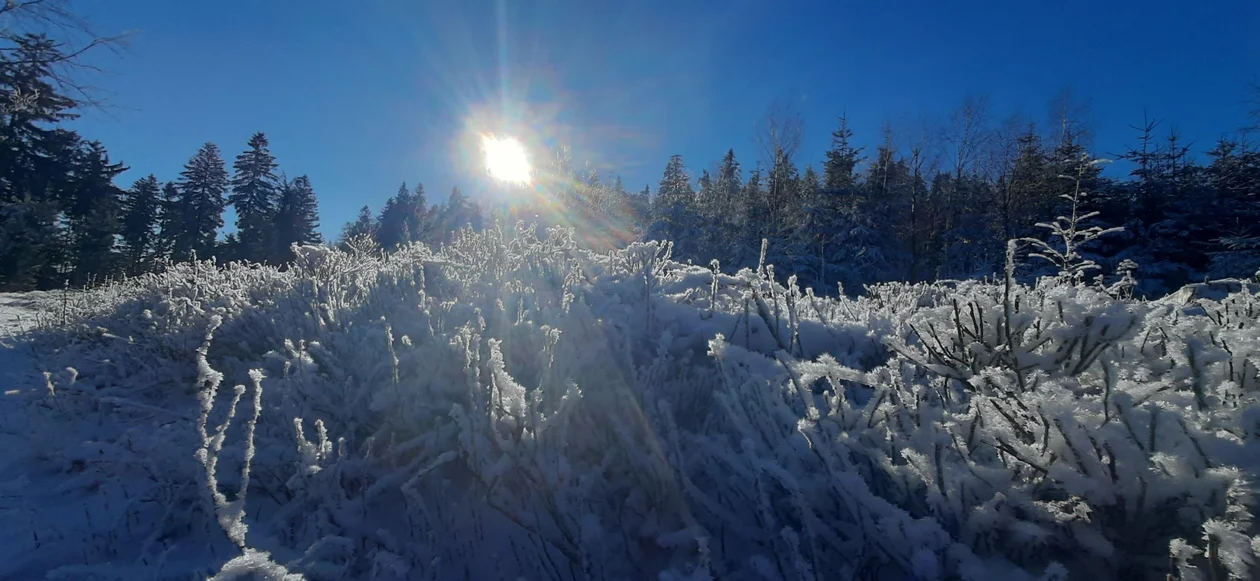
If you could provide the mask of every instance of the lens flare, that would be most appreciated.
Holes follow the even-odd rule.
[[[485,164],[487,172],[494,178],[503,182],[522,184],[528,184],[531,180],[531,168],[525,148],[517,139],[509,137],[500,138],[490,135],[482,135],[482,146],[485,156]]]

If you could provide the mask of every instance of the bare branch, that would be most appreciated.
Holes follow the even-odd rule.
[[[102,72],[99,67],[86,61],[85,57],[90,53],[103,50],[115,52],[125,47],[127,34],[108,36],[97,34],[86,20],[72,11],[70,0],[0,0],[0,65],[0,70],[36,65],[49,69],[52,83],[81,107],[100,107],[99,90],[87,81],[91,76]],[[52,38],[54,51],[47,60],[36,62],[2,57],[14,56],[34,37]]]
[[[776,160],[781,156],[783,160],[792,161],[800,146],[803,130],[803,118],[797,109],[788,101],[777,100],[771,104],[763,118],[757,123],[755,137],[765,167],[773,167]]]

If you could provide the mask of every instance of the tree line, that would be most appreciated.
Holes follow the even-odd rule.
[[[1068,251],[1099,266],[1099,281],[1133,280],[1139,294],[1155,295],[1204,278],[1253,276],[1260,265],[1260,146],[1249,140],[1245,123],[1208,148],[1197,148],[1154,120],[1135,125],[1132,146],[1114,156],[1132,168],[1126,177],[1107,176],[1093,160],[1109,154],[1090,150],[1089,131],[1066,101],[1053,123],[1040,125],[1022,118],[995,120],[982,99],[968,99],[932,134],[904,135],[888,129],[864,146],[841,116],[818,163],[802,161],[800,119],[781,109],[760,123],[758,159],[747,165],[731,150],[696,176],[676,154],[669,159],[657,187],[628,192],[621,179],[576,166],[567,147],[558,147],[538,170],[539,187],[521,189],[497,201],[474,202],[456,187],[443,204],[429,205],[424,187],[402,185],[377,213],[366,207],[342,230],[340,242],[368,244],[389,251],[410,243],[446,244],[460,229],[526,223],[571,226],[583,244],[608,249],[641,238],[672,240],[674,258],[729,270],[768,263],[820,293],[860,290],[864,284],[900,280],[916,282],[988,276],[1003,270],[1008,240],[1055,244],[1052,226],[1058,216],[1084,216],[1081,226],[1115,232]],[[263,133],[254,134],[229,169],[217,145],[205,143],[172,182],[145,175],[124,190],[113,183],[127,166],[112,160],[104,146],[65,127],[85,100],[58,67],[67,63],[66,47],[39,33],[4,33],[0,61],[0,290],[54,288],[152,271],[167,263],[196,258],[282,264],[291,258],[290,245],[320,242],[316,195],[308,177],[288,178],[280,169]],[[237,231],[221,237],[227,207],[235,209]],[[1026,276],[1049,272],[1035,261],[1024,261]]]
[[[288,261],[291,243],[319,243],[317,201],[311,182],[305,175],[290,179],[280,172],[263,133],[254,134],[229,171],[216,144],[206,143],[189,160],[176,180],[163,182],[152,174],[139,179],[125,190],[113,182],[128,167],[112,160],[103,145],[61,125],[74,117],[81,102],[65,93],[54,66],[65,59],[57,42],[37,33],[8,38],[13,49],[0,52],[0,290],[24,290],[75,285],[152,271],[167,261],[185,261],[194,257],[278,263]],[[224,209],[235,207],[237,232],[220,239]]]
[[[696,178],[679,155],[671,156],[656,188],[629,193],[619,178],[604,180],[595,170],[576,169],[563,149],[538,172],[552,184],[550,199],[519,215],[542,216],[544,222],[577,226],[579,236],[594,244],[617,245],[638,237],[673,241],[673,257],[727,270],[773,263],[781,276],[795,275],[799,283],[823,293],[860,290],[862,285],[891,281],[919,282],[982,277],[1003,272],[1008,240],[1016,240],[1022,276],[1053,274],[1055,264],[1026,258],[1047,248],[1099,267],[1088,276],[1099,283],[1131,282],[1137,294],[1158,295],[1206,278],[1253,277],[1260,268],[1260,146],[1247,139],[1248,125],[1229,133],[1199,155],[1176,131],[1148,118],[1133,127],[1133,145],[1115,155],[1091,150],[1088,128],[1070,113],[1075,107],[1063,104],[1054,123],[1043,125],[1017,117],[994,122],[983,99],[968,99],[932,134],[902,138],[886,128],[872,149],[858,144],[846,118],[840,118],[819,164],[799,163],[800,122],[789,114],[773,113],[763,126],[761,157],[747,170],[731,150]],[[1054,229],[1060,216],[1076,236],[1089,227],[1107,234],[1078,247],[1064,248],[1064,231]],[[1107,156],[1132,168],[1125,177],[1103,175]]]

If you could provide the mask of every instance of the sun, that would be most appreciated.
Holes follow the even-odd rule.
[[[490,135],[483,135],[483,147],[487,172],[496,179],[505,182],[521,184],[528,184],[531,180],[531,167],[524,147],[517,139],[509,137],[500,138]]]

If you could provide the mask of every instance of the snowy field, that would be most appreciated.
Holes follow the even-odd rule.
[[[669,260],[668,247],[651,242],[604,255],[581,251],[565,230],[542,235],[466,234],[442,251],[416,246],[387,258],[305,247],[291,270],[189,264],[73,297],[0,295],[1,367],[5,390],[0,481],[0,579],[873,579],[1252,579],[1259,573],[1251,503],[1260,463],[1260,301],[1246,284],[1139,303],[1048,279],[1034,288],[1001,281],[873,287],[862,299],[826,298],[775,280],[771,267],[726,275]]]

